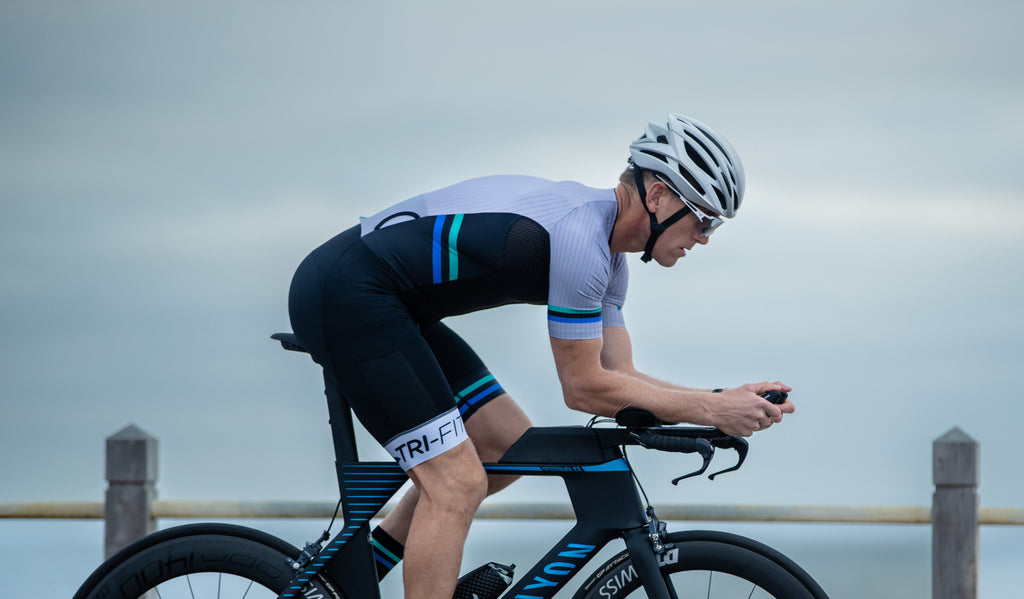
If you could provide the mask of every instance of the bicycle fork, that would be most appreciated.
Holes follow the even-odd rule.
[[[661,530],[652,535],[650,527],[630,529],[624,532],[623,539],[630,556],[631,561],[649,599],[677,599],[674,591],[661,574],[659,560],[670,547],[661,544]],[[652,523],[661,523],[655,518]]]

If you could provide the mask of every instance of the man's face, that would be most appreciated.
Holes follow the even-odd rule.
[[[656,241],[652,254],[653,259],[659,264],[666,267],[671,267],[690,250],[697,244],[706,245],[710,239],[704,233],[711,221],[702,221],[695,213],[691,212],[684,217],[667,228]],[[681,199],[675,196],[660,203],[656,213],[659,223],[686,206]]]

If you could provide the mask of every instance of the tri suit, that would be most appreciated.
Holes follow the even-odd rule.
[[[549,335],[562,339],[600,339],[603,326],[623,326],[621,308],[627,291],[628,273],[624,255],[610,253],[609,242],[618,209],[614,190],[590,188],[575,182],[556,182],[524,176],[494,176],[470,180],[414,197],[367,218],[314,250],[298,267],[290,288],[289,309],[294,333],[337,384],[359,420],[406,470],[457,445],[467,438],[462,422],[488,401],[504,392],[475,352],[440,320],[446,317],[513,303],[546,304]]]

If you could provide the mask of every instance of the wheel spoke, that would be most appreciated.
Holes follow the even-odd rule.
[[[222,572],[208,572],[183,575],[162,582],[157,586],[149,590],[149,594],[141,597],[154,597],[158,599],[254,599],[258,597],[262,599],[276,596],[276,594],[257,582],[246,577],[242,577]]]
[[[669,574],[664,574],[663,579],[667,587],[670,599],[678,599],[678,595],[675,589],[675,587],[672,583],[671,578]]]

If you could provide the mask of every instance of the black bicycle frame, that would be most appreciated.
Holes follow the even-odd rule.
[[[513,599],[547,599],[553,596],[612,539],[623,538],[649,598],[668,599],[669,593],[659,571],[656,554],[652,548],[647,518],[629,466],[619,449],[628,434],[622,429],[599,429],[583,427],[532,428],[496,463],[483,464],[488,474],[540,476],[556,476],[563,479],[576,515],[576,525],[502,597]],[[321,570],[340,587],[346,597],[379,598],[375,567],[368,539],[370,520],[406,481],[406,475],[395,462],[337,462],[342,493],[345,527],[329,544],[302,568],[291,588],[281,598],[302,597],[301,590],[309,580]]]
[[[635,443],[624,428],[566,427],[529,428],[498,462],[483,464],[489,474],[562,477],[576,515],[576,525],[502,597],[512,599],[547,599],[553,596],[609,542],[622,537],[649,598],[670,599],[668,588],[661,576],[653,547],[643,503],[634,482],[633,474],[620,448]],[[407,480],[407,476],[395,462],[358,462],[351,410],[327,372],[323,372],[345,523],[345,528],[317,553],[305,553],[296,565],[296,576],[278,599],[300,597],[307,582],[322,571],[338,585],[346,598],[380,599],[372,548],[369,543],[370,521]],[[306,352],[292,333],[272,336],[292,351]]]
[[[581,427],[531,428],[496,464],[484,464],[488,474],[553,475],[563,479],[576,515],[576,525],[516,584],[502,596],[514,599],[547,599],[556,594],[598,551],[614,538],[623,538],[649,597],[667,599],[670,595],[660,574],[656,557],[652,547],[644,506],[634,483],[633,474],[620,449],[627,439],[623,429],[597,429]]]

